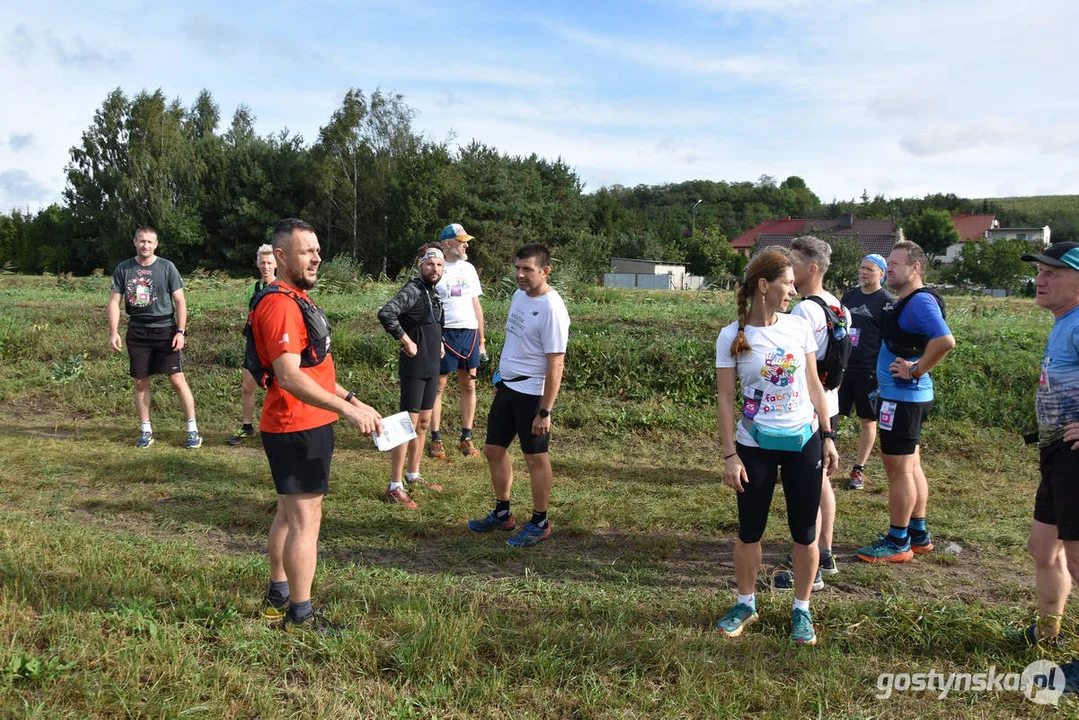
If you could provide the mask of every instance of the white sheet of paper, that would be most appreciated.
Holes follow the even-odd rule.
[[[377,449],[381,451],[388,451],[416,437],[416,432],[408,413],[404,411],[382,419],[383,434],[379,435],[372,434]]]

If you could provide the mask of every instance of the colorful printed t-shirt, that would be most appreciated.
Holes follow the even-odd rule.
[[[130,317],[130,324],[145,327],[170,327],[175,324],[172,293],[184,287],[182,279],[174,264],[163,258],[157,257],[150,266],[141,266],[135,258],[130,258],[120,263],[116,268],[112,277],[112,292],[119,293],[124,297],[125,311]]]
[[[271,367],[273,360],[286,353],[300,354],[309,342],[301,310],[295,300],[283,293],[273,293],[261,300],[252,316],[252,327],[257,352],[264,367]],[[270,387],[265,398],[260,423],[260,431],[273,433],[294,432],[320,427],[338,420],[338,414],[303,402],[282,389],[276,380]],[[323,362],[314,367],[301,367],[300,370],[331,394],[336,392],[335,369],[331,353],[327,353]],[[305,292],[288,285],[290,289],[309,300]],[[276,284],[286,284],[278,280]]]
[[[808,390],[805,369],[805,356],[818,350],[809,322],[800,316],[780,314],[774,324],[766,327],[745,326],[745,335],[752,349],[736,359],[729,350],[737,334],[737,321],[723,328],[716,341],[716,368],[735,368],[742,388],[744,417],[767,429],[780,430],[794,430],[814,421],[815,411]],[[737,422],[737,443],[753,447],[757,445],[742,422]]]
[[[1039,428],[1039,444],[1045,446],[1057,441],[1063,436],[1064,425],[1079,421],[1079,306],[1055,320],[1043,358],[1039,384],[1036,395],[1036,411]]]

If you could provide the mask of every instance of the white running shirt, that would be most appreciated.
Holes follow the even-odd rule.
[[[797,429],[814,420],[815,412],[808,390],[805,372],[805,356],[818,349],[808,322],[802,317],[779,313],[775,324],[765,327],[745,326],[745,335],[751,346],[750,351],[736,359],[729,350],[737,334],[737,321],[723,328],[716,341],[716,368],[735,367],[742,388],[744,413],[763,428],[779,430]],[[758,446],[741,422],[737,422],[736,442],[753,447]]]
[[[823,309],[815,302],[803,298],[791,311],[791,315],[801,316],[808,320],[814,333],[814,337],[818,348],[815,356],[818,361],[825,356],[828,348],[828,340],[827,317]],[[838,388],[830,390],[825,390],[829,417],[834,417],[839,414]],[[832,294],[823,290],[817,294],[828,306],[841,307],[840,301]],[[852,322],[849,310],[843,307],[844,315],[848,330]]]
[[[435,289],[442,301],[444,312],[444,329],[478,329],[478,323],[472,299],[482,295],[482,289],[478,275],[473,265],[469,261],[445,262],[443,275]]]
[[[512,383],[506,382],[507,387],[525,394],[542,396],[544,389],[548,353],[566,353],[570,320],[564,301],[553,288],[539,297],[529,297],[525,291],[519,289],[514,292],[506,322],[506,339],[500,359],[499,369],[503,379],[527,376],[527,380]]]

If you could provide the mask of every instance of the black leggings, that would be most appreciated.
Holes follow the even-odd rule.
[[[742,493],[737,494],[739,517],[739,540],[748,544],[759,542],[764,533],[777,478],[781,469],[789,529],[794,543],[810,546],[816,539],[816,519],[820,502],[823,475],[821,438],[815,432],[799,452],[770,450],[738,444],[737,452],[746,470],[749,481]]]

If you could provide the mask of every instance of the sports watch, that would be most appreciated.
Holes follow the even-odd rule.
[[[541,407],[537,412],[538,417],[546,419],[551,416],[551,411],[547,409]]]
[[[836,430],[825,430],[821,429],[819,433],[822,439],[830,439],[836,442],[837,436]]]

